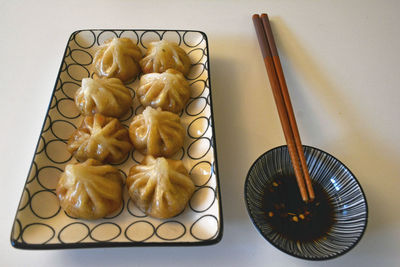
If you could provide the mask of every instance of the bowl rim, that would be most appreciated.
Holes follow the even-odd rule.
[[[365,203],[365,210],[366,214],[365,221],[361,234],[353,244],[343,251],[332,256],[321,258],[309,258],[294,254],[275,244],[266,236],[262,232],[257,225],[250,211],[248,197],[248,189],[249,179],[250,173],[256,163],[267,154],[273,151],[287,147],[287,145],[283,145],[270,149],[259,156],[252,164],[247,173],[244,185],[244,197],[246,209],[249,216],[253,225],[262,237],[266,240],[272,245],[276,248],[288,255],[305,260],[316,261],[321,261],[333,259],[343,255],[347,253],[353,249],[360,241],[364,235],[367,227],[369,214],[368,205],[365,193],[356,177],[346,165],[338,159],[331,154],[320,149],[315,147],[303,144],[303,148],[307,148],[321,152],[329,156],[338,161],[339,164],[343,165],[346,169],[351,175],[356,183],[359,187],[363,198]]]

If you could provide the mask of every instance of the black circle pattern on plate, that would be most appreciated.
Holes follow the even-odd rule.
[[[73,40],[75,44],[79,47],[83,49],[88,49],[94,46],[97,38],[96,37],[96,33],[95,35],[94,31],[88,30],[90,31],[80,31],[76,32],[73,36]]]
[[[150,243],[159,244],[166,243],[195,242],[213,240],[220,232],[219,211],[214,204],[219,204],[215,165],[211,118],[210,91],[206,37],[200,32],[193,31],[149,30],[81,30],[73,33],[69,40],[45,120],[20,203],[12,231],[12,241],[26,245],[43,245],[43,247],[60,244],[75,247],[83,247],[90,243],[102,246],[110,242],[135,243]],[[150,217],[136,207],[130,198],[125,185],[123,203],[117,211],[99,220],[91,221],[81,220],[68,215],[60,206],[55,191],[58,180],[67,164],[76,162],[66,149],[68,139],[81,123],[81,115],[74,102],[75,93],[80,88],[82,78],[96,77],[93,66],[93,59],[96,48],[106,40],[115,37],[130,37],[144,52],[150,42],[165,39],[178,44],[185,49],[192,61],[191,68],[187,78],[191,88],[191,96],[186,106],[179,115],[185,123],[186,133],[185,145],[172,157],[184,161],[196,187],[195,193],[185,209],[171,220],[159,220]],[[140,76],[126,85],[132,94],[133,104],[129,112],[120,119],[127,128],[134,116],[142,113],[144,108],[138,101],[135,90],[139,84]],[[143,155],[133,149],[122,162],[113,165],[119,169],[125,180],[131,166],[142,161]],[[130,222],[120,225],[121,218]]]
[[[144,218],[148,216],[142,211],[134,204],[132,199],[129,198],[128,202],[127,203],[127,210],[129,214],[135,217],[140,218]]]
[[[57,102],[58,100],[55,94],[54,96],[53,94],[52,99],[50,103],[50,109],[52,109],[56,107],[57,106]]]
[[[12,238],[17,241],[20,239],[22,232],[22,226],[20,222],[20,220],[16,219],[14,224],[13,227],[11,235]]]
[[[24,191],[21,199],[20,208],[19,206],[18,211],[22,211],[24,209],[30,204],[31,200],[31,195],[28,189],[29,188],[24,188]]]
[[[66,119],[75,119],[79,117],[81,115],[80,114],[79,110],[75,108],[75,103],[73,99],[67,98],[62,98],[57,101],[57,105],[56,108],[60,114],[61,115]]]
[[[62,83],[62,85],[61,89],[65,97],[66,97],[69,99],[74,100],[75,93],[80,87],[81,86],[80,83],[75,82],[71,81],[67,81],[67,82]]]
[[[71,50],[71,59],[77,64],[85,66],[91,64],[93,60],[93,56],[88,52],[84,51],[86,50],[78,49],[73,49],[75,50]]]
[[[37,163],[34,161],[33,161],[28,175],[26,184],[28,184],[34,181],[34,180],[37,176],[38,171],[37,168]]]
[[[49,219],[54,217],[60,212],[61,208],[58,202],[58,200],[56,194],[52,191],[46,190],[42,190],[34,193],[30,199],[30,200],[29,204],[32,212],[35,216],[41,219]],[[50,207],[50,209],[48,205],[52,206]]]
[[[136,41],[136,45],[139,45],[139,36],[137,32],[133,30],[122,30],[118,37],[120,38],[122,37],[129,38],[134,41]]]
[[[133,100],[134,100],[136,96],[136,92],[135,91],[132,87],[128,86],[126,86],[129,90],[131,94]]]
[[[24,243],[42,244],[46,244],[47,243],[54,238],[55,234],[55,232],[54,228],[47,224],[43,223],[32,223],[27,225],[23,228],[23,229],[21,233],[21,238]],[[32,237],[36,237],[37,236],[33,234],[29,236],[29,232],[39,232],[41,233],[40,237],[30,240]],[[40,229],[42,230],[37,230]]]
[[[202,34],[202,37],[198,43],[193,43],[188,40],[192,38],[188,38],[188,35],[193,34],[195,33],[188,31],[183,34],[183,42],[184,42],[186,46],[193,48],[195,48],[199,46],[203,41],[204,40],[204,36]]]
[[[167,39],[171,42],[173,42],[179,45],[179,47],[182,43],[182,38],[178,31],[164,31],[161,35],[161,39]],[[188,55],[190,53],[189,51]]]
[[[61,140],[66,141],[67,141],[72,133],[76,130],[77,126],[69,121],[65,120],[56,120],[52,122],[50,129],[54,136]]]
[[[187,132],[188,136],[194,139],[203,137],[206,133],[208,129],[210,126],[209,120],[208,118],[204,116],[201,116],[191,121],[188,127]]]
[[[144,155],[141,154],[138,150],[134,149],[131,152],[131,159],[137,164],[138,164],[143,160],[144,156]]]
[[[202,137],[198,138],[189,145],[187,152],[188,156],[192,159],[199,160],[206,156],[209,151],[210,151],[211,147],[211,141],[209,138],[205,137]],[[203,143],[207,143],[207,145],[205,144]]]
[[[44,133],[49,130],[51,125],[51,121],[52,121],[50,116],[48,115],[47,114],[45,121],[42,133]]]
[[[177,240],[185,235],[186,231],[186,229],[185,225],[178,221],[174,220],[169,220],[158,225],[155,231],[156,236],[163,240],[168,241],[172,241]]]
[[[66,71],[67,67],[67,64],[64,60],[62,63],[61,70],[62,72]]]
[[[113,38],[118,37],[118,35],[115,31],[109,30],[103,30],[105,31],[101,31],[99,35],[97,37],[97,43],[98,45],[102,45],[104,42]]]
[[[192,94],[191,98],[197,98],[201,96],[204,92],[204,91],[207,87],[206,82],[202,80],[198,80],[194,82],[193,81],[190,85],[191,89],[191,94]]]
[[[189,173],[194,183],[197,187],[200,187],[206,185],[210,180],[213,174],[213,166],[210,162],[206,161],[201,161],[197,163],[190,169]]]
[[[198,97],[190,100],[189,101],[185,109],[187,115],[192,116],[197,116],[204,112],[204,111],[207,107],[207,99],[204,97]]]
[[[127,239],[133,242],[143,242],[149,239],[153,236],[154,236],[156,230],[153,224],[147,221],[143,220],[139,220],[132,223],[126,228],[124,234]]]
[[[205,53],[203,49],[201,48],[197,48],[192,50],[188,53],[189,57],[191,57],[193,61],[193,63],[191,64],[195,65],[201,62],[205,55]]]
[[[90,73],[86,66],[84,65],[74,63],[67,65],[66,71],[70,78],[75,81],[77,82],[81,82],[82,79],[90,77]]]
[[[69,45],[66,49],[65,53],[65,57],[63,58],[66,58],[70,56],[71,49]]]
[[[203,186],[196,189],[190,201],[189,200],[189,205],[192,210],[197,213],[203,213],[212,207],[212,206],[216,200],[217,195],[215,191],[212,187],[208,186]]]
[[[126,115],[123,116],[123,117],[119,119],[122,123],[130,121],[130,120],[132,117],[134,113],[134,111],[132,107],[130,107],[130,108]]]
[[[189,73],[187,77],[186,78],[190,81],[196,80],[206,71],[205,64],[201,63],[197,63],[192,65]]]
[[[140,36],[140,43],[143,48],[147,49],[147,45],[149,42],[158,41],[162,39],[162,38],[159,32],[149,30],[151,31],[144,31]],[[145,43],[146,41],[146,45]]]
[[[218,235],[219,230],[218,223],[218,219],[216,216],[212,215],[204,215],[199,218],[192,224],[190,228],[190,232],[193,237],[198,240],[208,240],[212,239]],[[211,230],[211,231],[205,233],[203,229],[207,228]]]
[[[119,237],[122,231],[120,226],[118,224],[111,222],[106,222],[98,224],[90,231],[90,236],[94,241],[101,242],[109,242]]]
[[[56,164],[62,164],[67,162],[73,157],[66,150],[66,141],[57,139],[56,139],[49,141],[46,145],[44,150],[47,157],[50,161]]]
[[[63,210],[64,215],[69,218],[72,219],[79,220],[79,218],[74,217],[70,215],[64,211]]]
[[[38,145],[37,149],[36,154],[40,154],[45,149],[46,143],[46,142],[43,136],[40,136],[39,139]]]
[[[58,234],[58,240],[62,243],[72,243],[70,242],[76,243],[80,243],[90,235],[90,230],[88,226],[85,223],[81,222],[74,222],[69,224],[68,224],[61,229]],[[69,236],[74,235],[74,240],[65,240],[64,234],[65,235]],[[69,234],[68,231],[72,231]]]
[[[62,81],[61,77],[57,79],[57,82],[55,87],[55,91],[57,91],[61,89],[63,81]]]
[[[119,170],[122,175],[124,183],[124,185],[127,177],[127,175],[124,170],[120,169]]]
[[[63,171],[62,169],[56,166],[45,166],[38,170],[37,177],[37,181],[40,186],[45,190],[54,191],[56,187],[56,184],[60,176]]]

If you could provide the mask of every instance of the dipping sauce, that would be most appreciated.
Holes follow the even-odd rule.
[[[272,229],[286,238],[291,240],[305,242],[318,240],[325,237],[330,230],[335,221],[332,202],[323,187],[317,183],[313,183],[313,187],[315,194],[315,200],[307,204],[302,200],[295,177],[287,176],[277,176],[266,189],[264,193],[263,206],[267,222],[271,225]]]

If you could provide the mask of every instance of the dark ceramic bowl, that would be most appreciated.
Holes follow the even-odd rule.
[[[363,235],[367,225],[368,211],[366,199],[362,189],[356,178],[346,166],[330,154],[313,147],[304,146],[304,151],[311,179],[322,187],[327,194],[332,204],[334,222],[327,234],[322,238],[310,241],[301,241],[291,240],[281,233],[275,231],[268,221],[266,212],[263,205],[264,194],[268,194],[266,189],[275,177],[283,175],[288,176],[294,176],[287,146],[281,146],[268,151],[262,155],[254,162],[249,171],[245,183],[245,199],[248,212],[253,223],[262,236],[273,245],[282,251],[296,257],[309,260],[325,260],[340,256],[352,249],[360,240]]]

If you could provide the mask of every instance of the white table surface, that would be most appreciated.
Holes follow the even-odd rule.
[[[122,1],[12,1],[0,0],[0,49],[1,131],[0,238],[0,262],[4,266],[212,266],[400,266],[400,122],[400,36],[399,1],[353,1],[347,0],[315,1],[306,0],[288,1],[279,0],[271,1]],[[221,242],[214,246],[204,247],[79,249],[75,250],[29,251],[12,248],[9,240],[12,224],[68,38],[73,31],[88,28],[137,28],[194,29],[206,32],[209,38],[211,77],[224,221],[224,234]],[[251,19],[252,13],[269,12],[303,142],[329,152],[346,164],[358,178],[366,194],[369,207],[369,223],[364,237],[356,247],[344,256],[324,262],[309,262],[289,256],[277,250],[260,236],[251,223],[246,211],[243,196],[243,184],[250,165],[262,152],[285,143]]]

